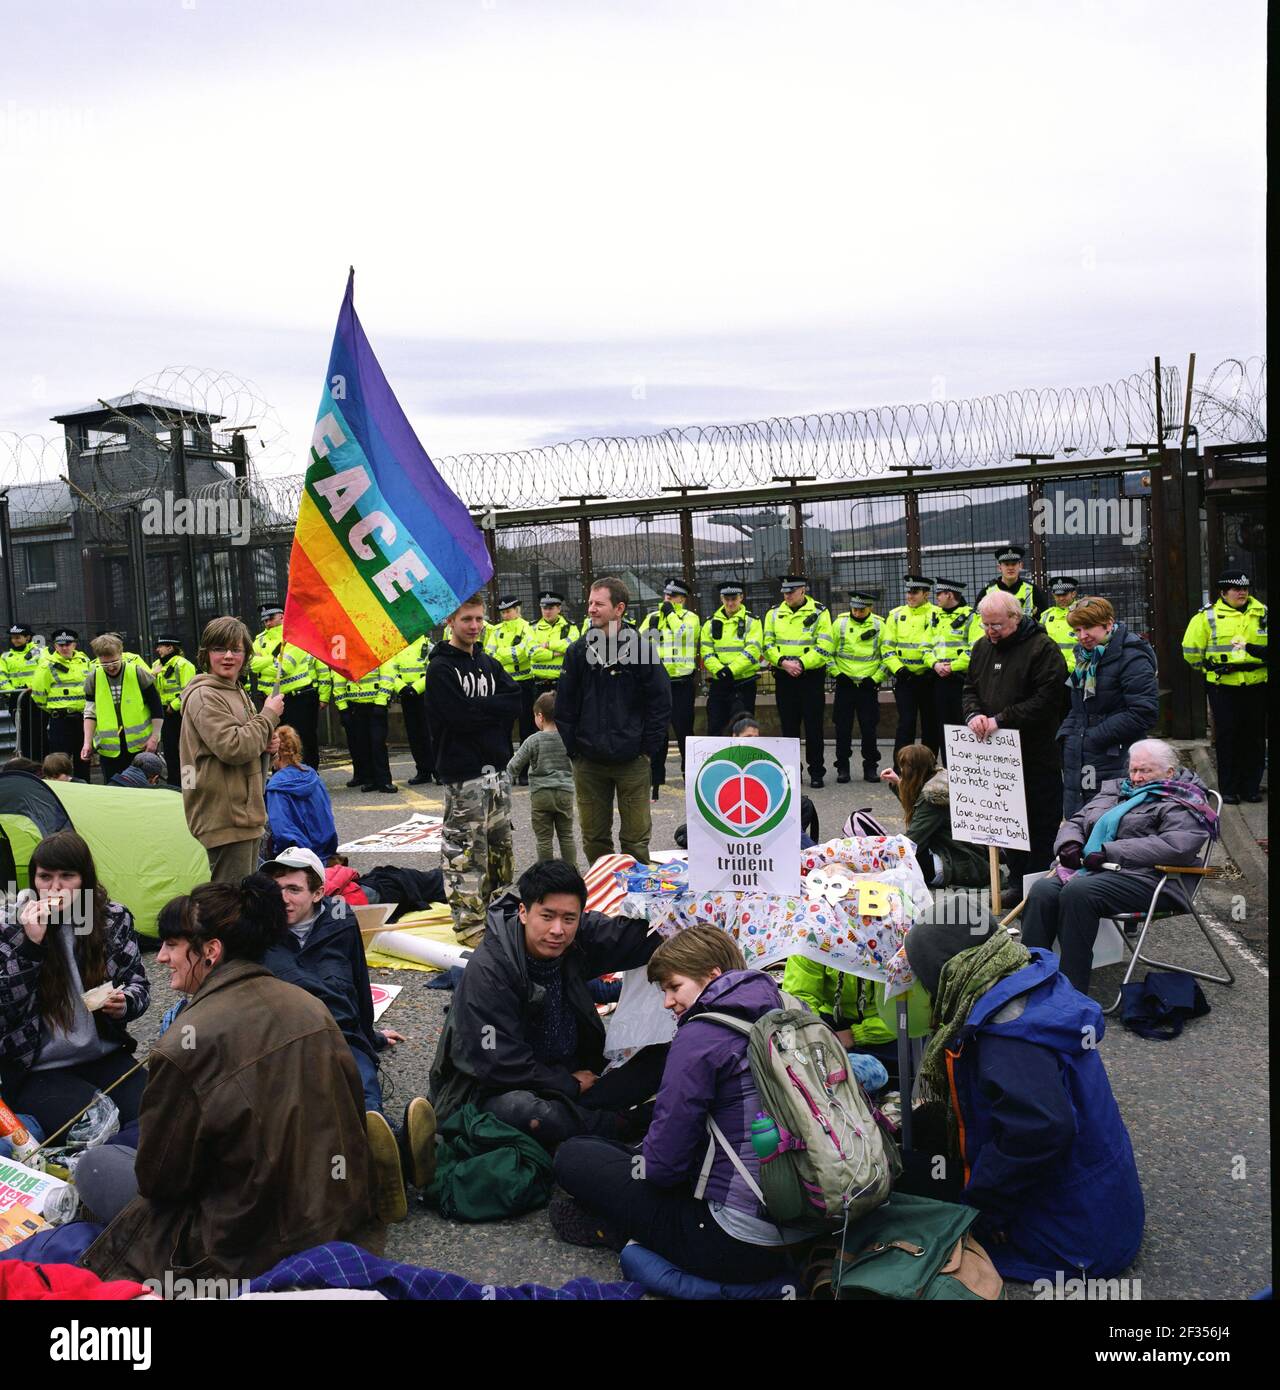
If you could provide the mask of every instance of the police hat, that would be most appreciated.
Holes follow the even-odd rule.
[[[931,590],[934,581],[931,578],[917,575],[908,574],[903,576],[904,585],[907,590],[924,588],[926,590]]]
[[[499,596],[498,603],[498,607],[500,611],[520,606],[521,602],[520,597],[510,594]]]
[[[874,598],[862,589],[852,588],[847,591],[850,604],[854,607],[871,607],[874,603]]]
[[[74,630],[69,628],[64,627],[56,630],[52,635],[50,640],[53,645],[68,641],[79,641],[78,633]]]
[[[1242,588],[1247,589],[1251,587],[1248,575],[1242,570],[1227,570],[1217,579],[1217,585],[1220,589],[1229,588]]]
[[[663,592],[665,597],[678,596],[688,597],[690,592],[688,586],[681,580],[677,578],[670,578],[664,586]]]
[[[1026,552],[1025,547],[1009,544],[998,549],[994,552],[997,563],[1011,563],[1023,560]]]
[[[1077,591],[1079,586],[1076,578],[1069,576],[1061,576],[1052,578],[1050,587],[1053,594],[1061,595]]]
[[[539,606],[558,605],[563,605],[565,601],[562,595],[554,591],[544,591],[539,596]]]
[[[962,599],[964,598],[965,584],[940,578],[935,581],[935,590],[939,593],[946,591],[950,592]]]
[[[260,605],[259,609],[260,617],[264,622],[271,617],[278,615],[283,615],[284,610],[277,602],[270,602]]]
[[[742,584],[736,581],[728,581],[718,586],[718,593],[720,597],[741,596],[745,593]]]
[[[797,575],[789,574],[782,577],[780,584],[780,588],[783,593],[794,591],[796,589],[809,586],[807,578],[801,575]]]
[[[33,633],[32,628],[24,624],[16,623],[10,627],[9,632],[10,636],[17,635],[24,635],[28,637],[32,637]]]
[[[175,635],[158,635],[154,641],[154,646],[165,645],[181,648],[183,644],[182,639]]]

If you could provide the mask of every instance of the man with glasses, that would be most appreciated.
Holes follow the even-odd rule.
[[[984,635],[972,647],[963,700],[963,712],[969,728],[982,741],[1000,728],[1019,731],[1030,850],[1005,850],[1011,880],[1002,905],[1012,907],[1022,899],[1022,876],[1047,869],[1054,853],[1054,838],[1062,817],[1063,789],[1056,735],[1066,709],[1066,667],[1054,639],[1023,609],[1014,594],[992,591],[978,605]]]

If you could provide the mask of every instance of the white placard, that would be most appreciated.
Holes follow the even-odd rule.
[[[797,894],[801,891],[799,739],[746,739],[691,737],[686,744],[686,808],[690,889],[695,893],[734,891],[774,894]]]
[[[944,729],[946,746],[951,828],[955,839],[970,843],[1019,850],[1029,850],[1020,736],[1017,730],[999,729],[982,741],[965,725],[947,725]]]
[[[342,854],[434,851],[440,849],[443,823],[442,819],[421,813],[413,813],[408,819],[385,829],[368,834],[339,846],[337,851]]]

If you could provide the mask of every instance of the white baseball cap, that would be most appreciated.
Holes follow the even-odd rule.
[[[272,859],[264,862],[261,866],[261,871],[265,872],[277,866],[290,870],[312,870],[323,884],[325,871],[320,859],[312,850],[306,848],[291,846]]]

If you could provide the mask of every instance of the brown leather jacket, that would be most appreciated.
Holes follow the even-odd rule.
[[[324,1005],[303,990],[278,980],[259,963],[237,960],[218,965],[151,1051],[148,1081],[140,1108],[140,1141],[135,1168],[140,1192],[85,1253],[81,1263],[104,1279],[210,1278],[252,1278],[274,1266],[282,1258],[326,1241],[349,1240],[380,1253],[383,1231],[374,1214],[361,1084],[348,1045]]]

